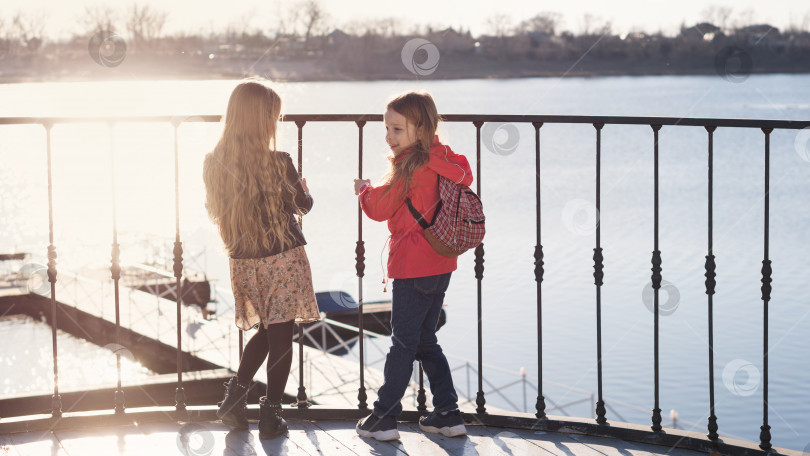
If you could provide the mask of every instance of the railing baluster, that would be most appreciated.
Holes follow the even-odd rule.
[[[363,215],[358,198],[358,240],[356,246],[356,272],[358,279],[358,335],[360,366],[360,385],[358,391],[358,408],[362,410],[368,410],[367,399],[367,395],[364,380],[364,343],[363,320],[363,286],[365,251],[362,233],[362,218]],[[362,180],[363,158],[363,127],[367,121],[359,120],[355,122],[358,127],[359,140],[358,157],[358,178]]]
[[[705,127],[708,133],[708,252],[705,265],[706,273],[706,292],[708,299],[708,319],[709,365],[709,384],[710,406],[710,415],[708,419],[708,438],[714,440],[719,439],[717,420],[715,413],[714,380],[714,357],[713,334],[713,296],[715,292],[716,280],[715,282],[716,272],[715,257],[713,254],[713,134],[716,129],[713,125]]]
[[[303,349],[304,343],[304,332],[303,323],[298,323],[298,332],[299,336],[298,340],[299,356],[299,385],[296,404],[298,408],[308,408],[311,404],[307,397],[306,389],[304,385]],[[302,177],[302,165],[303,143],[303,128],[306,122],[297,120],[296,125],[298,128],[298,170],[299,178]],[[303,219],[299,214],[298,221],[300,226],[303,227]]]
[[[57,279],[57,272],[56,263],[57,255],[54,243],[54,234],[52,164],[52,154],[51,131],[54,124],[50,122],[42,123],[46,130],[48,187],[49,223],[48,267],[47,270],[48,280],[50,284],[51,306],[52,351],[53,361],[54,385],[54,393],[52,399],[52,418],[60,418],[62,414],[62,408],[61,397],[58,390],[58,355],[57,332],[57,308],[55,294],[55,286]]]
[[[535,130],[536,162],[536,174],[535,178],[536,190],[536,242],[534,254],[534,270],[537,292],[537,341],[538,351],[537,355],[538,363],[538,393],[537,400],[535,405],[537,418],[545,418],[546,414],[545,410],[546,406],[542,388],[543,384],[542,351],[542,284],[544,271],[543,266],[543,249],[541,237],[541,175],[540,152],[540,129],[544,123],[540,122],[533,122],[532,124]]]
[[[238,337],[238,349],[239,359],[240,363],[243,355],[244,347],[244,331],[240,329],[239,328]]]
[[[115,347],[116,353],[117,385],[114,397],[115,409],[115,414],[122,414],[125,410],[125,396],[122,389],[121,368],[121,351],[123,347],[120,344],[120,313],[119,282],[121,274],[120,261],[120,246],[118,242],[117,231],[117,217],[116,200],[114,131],[115,123],[109,122],[110,144],[110,165],[113,231],[113,240],[111,254],[111,277],[113,281],[116,326],[115,331],[116,342]]]
[[[662,421],[661,412],[659,401],[659,291],[662,279],[661,272],[661,253],[659,250],[659,145],[658,145],[660,125],[650,125],[654,132],[654,249],[652,257],[652,286],[654,293],[654,406],[652,418],[652,430],[657,432],[662,430],[661,421]]]
[[[477,323],[478,337],[477,341],[478,345],[478,389],[476,401],[477,406],[476,411],[479,414],[486,414],[485,402],[486,403],[483,390],[483,374],[482,351],[482,283],[484,267],[484,246],[483,242],[475,248],[475,276],[477,280]],[[480,199],[481,193],[481,128],[484,122],[482,121],[472,122],[476,128],[476,170],[477,192]]]
[[[601,245],[601,132],[604,124],[595,122],[596,136],[596,219],[596,245],[593,256],[594,264],[594,276],[596,288],[596,325],[597,347],[597,372],[598,400],[596,404],[596,422],[599,424],[606,424],[606,410],[603,395],[602,368],[601,305],[601,287],[603,284],[603,257]]]
[[[426,400],[426,392],[424,388],[424,373],[422,363],[421,361],[418,361],[419,371],[419,387],[417,397],[417,409],[420,413],[424,413],[427,411]]]
[[[765,138],[765,172],[764,195],[764,258],[762,264],[762,282],[763,318],[763,424],[761,428],[759,447],[766,451],[772,449],[770,427],[768,423],[768,338],[769,331],[768,308],[771,292],[772,272],[771,261],[769,257],[769,203],[770,171],[770,134],[773,128],[762,128]]]
[[[179,418],[184,418],[187,416],[186,401],[182,376],[182,341],[181,337],[182,331],[181,311],[182,297],[182,284],[183,262],[182,255],[183,251],[180,239],[179,190],[179,161],[178,138],[178,128],[181,121],[177,120],[172,122],[173,126],[175,182],[175,203],[176,209],[175,213],[176,229],[174,247],[173,251],[174,257],[173,271],[176,279],[176,321],[177,343],[177,372],[178,384],[175,395],[176,409]]]

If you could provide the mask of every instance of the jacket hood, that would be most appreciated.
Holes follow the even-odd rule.
[[[435,136],[430,150],[430,160],[428,164],[429,168],[438,174],[451,180],[454,182],[469,186],[472,182],[472,173],[468,161],[465,156],[454,153],[450,146],[441,143],[438,136]]]

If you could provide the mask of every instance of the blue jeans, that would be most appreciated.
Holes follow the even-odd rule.
[[[433,405],[436,410],[451,410],[457,408],[457,395],[455,391],[449,366],[446,358],[437,342],[436,330],[446,290],[449,284],[451,273],[418,278],[394,279],[392,290],[393,295],[391,321],[392,331],[392,345],[387,356],[384,369],[384,382],[378,392],[378,398],[374,404],[373,413],[380,418],[386,415],[398,416],[402,411],[401,401],[408,386],[412,373],[414,360],[420,360],[428,379],[433,397]]]

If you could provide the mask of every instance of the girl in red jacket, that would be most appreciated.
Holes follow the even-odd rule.
[[[412,92],[397,97],[388,103],[384,118],[386,141],[393,153],[389,158],[391,167],[382,184],[374,188],[367,179],[355,179],[355,193],[359,195],[361,207],[368,217],[376,221],[387,221],[391,236],[388,263],[388,277],[392,278],[392,344],[386,359],[383,384],[378,391],[372,414],[358,422],[356,429],[361,436],[384,440],[399,439],[396,420],[402,410],[401,401],[411,377],[414,358],[420,360],[429,380],[435,411],[420,419],[419,426],[423,431],[455,436],[466,434],[447,360],[438,344],[435,332],[450,276],[457,266],[457,259],[437,254],[426,239],[423,231],[405,204],[405,199],[409,197],[415,209],[431,218],[439,201],[437,174],[465,185],[472,184],[472,174],[467,160],[439,141],[436,131],[440,117],[430,94]]]

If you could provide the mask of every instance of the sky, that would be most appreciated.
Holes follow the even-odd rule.
[[[400,18],[407,32],[411,26],[432,24],[467,29],[475,35],[490,33],[489,19],[496,15],[508,15],[514,24],[545,11],[559,12],[563,18],[560,29],[577,33],[582,30],[584,14],[590,14],[611,22],[614,32],[619,34],[632,31],[661,32],[671,35],[677,33],[682,23],[693,24],[702,20],[707,7],[713,5],[730,7],[733,13],[731,19],[746,17],[757,23],[768,23],[782,29],[792,24],[810,23],[810,4],[805,0],[772,0],[765,2],[758,0],[713,1],[690,0],[610,0],[569,0],[562,2],[546,2],[535,0],[409,0],[405,1],[383,0],[318,0],[328,14],[330,23],[340,28],[349,22],[394,17]],[[180,32],[197,33],[223,29],[231,24],[250,29],[275,30],[279,15],[297,4],[302,0],[269,0],[258,2],[254,0],[137,0],[137,4],[153,6],[168,13],[165,31],[168,35]],[[81,30],[78,26],[87,7],[103,5],[123,10],[135,1],[62,0],[3,0],[0,4],[0,21],[18,11],[45,14],[47,18],[46,36],[57,38],[69,36]]]

